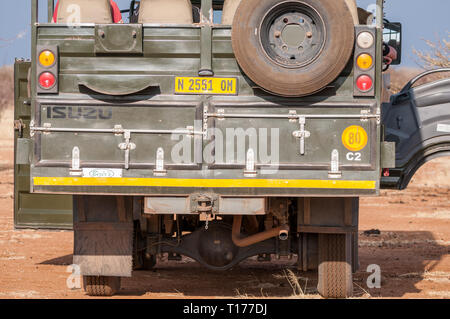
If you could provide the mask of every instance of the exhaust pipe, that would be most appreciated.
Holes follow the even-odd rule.
[[[242,221],[242,215],[235,215],[233,220],[232,235],[232,240],[235,245],[239,247],[247,247],[274,237],[278,237],[283,240],[287,240],[289,231],[288,225],[285,225],[277,227],[243,238],[240,233]]]
[[[289,236],[289,232],[288,229],[282,229],[281,231],[280,229],[279,236],[278,234],[279,239],[285,241],[283,240],[287,240]]]

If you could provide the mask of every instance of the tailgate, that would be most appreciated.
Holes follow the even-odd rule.
[[[33,130],[34,147],[33,188],[34,192],[154,195],[185,195],[204,192],[221,194],[225,196],[267,196],[276,195],[297,196],[301,194],[334,195],[373,194],[377,192],[379,176],[377,158],[379,150],[379,128],[375,105],[358,103],[350,104],[317,103],[313,105],[285,105],[259,101],[248,103],[239,97],[217,98],[172,96],[163,102],[160,96],[147,101],[120,103],[92,101],[60,101],[42,100],[38,103]]]

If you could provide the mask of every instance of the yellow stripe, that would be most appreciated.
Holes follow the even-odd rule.
[[[34,177],[34,186],[133,186],[156,187],[191,187],[214,188],[307,188],[330,189],[376,189],[376,181],[354,181],[332,180],[298,180],[276,179],[186,179],[164,178],[87,178],[65,177]]]

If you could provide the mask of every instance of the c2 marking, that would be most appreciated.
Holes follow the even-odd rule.
[[[361,158],[362,154],[360,153],[356,153],[350,152],[346,154],[346,159],[349,161],[361,161]]]

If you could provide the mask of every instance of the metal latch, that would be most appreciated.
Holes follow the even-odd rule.
[[[156,155],[156,167],[153,172],[155,176],[165,176],[167,175],[167,171],[164,167],[164,152],[163,148],[159,147],[157,150]]]
[[[369,120],[369,116],[370,112],[369,110],[361,110],[361,122],[367,122]]]
[[[225,110],[223,109],[218,109],[217,112],[217,118],[220,122],[221,121],[225,120]]]
[[[342,173],[339,169],[339,154],[338,150],[334,149],[331,154],[331,169],[328,175],[329,178],[337,179],[342,177]]]
[[[118,145],[119,149],[124,150],[125,152],[125,169],[129,169],[130,155],[130,151],[136,149],[136,144],[130,142],[131,136],[131,132],[128,130],[124,130],[123,133],[125,141],[124,143],[121,143]]]
[[[297,111],[295,110],[290,110],[289,113],[289,122],[293,122],[293,123],[297,122],[298,117],[297,115]]]
[[[14,130],[18,132],[18,137],[21,138],[23,137],[23,130],[24,130],[26,126],[21,119],[14,121]]]
[[[82,176],[82,171],[80,167],[80,151],[78,147],[76,146],[75,146],[72,151],[72,166],[69,172],[71,176]]]
[[[250,149],[247,152],[246,163],[246,167],[244,172],[244,176],[249,177],[255,177],[257,174],[255,167],[255,156],[254,152],[252,148],[248,148]]]
[[[293,136],[300,139],[300,154],[303,155],[305,154],[305,138],[309,138],[311,134],[309,131],[305,130],[306,121],[306,117],[302,116],[300,116],[299,119],[300,129],[299,131],[295,131],[293,132]]]

